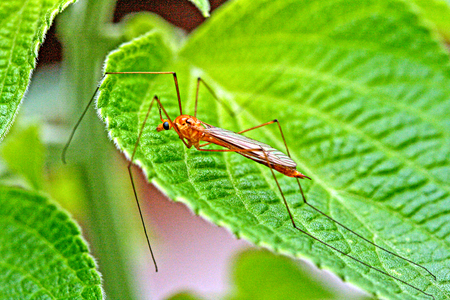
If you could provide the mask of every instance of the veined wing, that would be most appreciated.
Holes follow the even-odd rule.
[[[256,150],[245,152],[236,152],[263,164],[267,164],[267,158],[271,164],[276,164],[292,168],[296,168],[297,164],[288,156],[282,152],[268,145],[244,136],[235,132],[212,126],[208,124],[204,124],[207,128],[203,131],[209,135],[224,142],[230,146],[227,148],[248,149],[259,149],[261,148],[265,151],[260,150]]]

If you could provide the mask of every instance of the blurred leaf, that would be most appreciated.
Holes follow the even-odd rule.
[[[450,78],[449,57],[417,14],[403,1],[322,1],[255,1],[237,0],[227,4],[202,26],[175,53],[157,33],[151,33],[121,47],[107,59],[107,71],[177,71],[184,113],[193,112],[197,79],[200,75],[237,114],[234,118],[201,87],[198,115],[204,122],[235,131],[249,128],[276,118],[280,121],[293,158],[302,172],[314,180],[303,183],[310,203],[374,242],[425,266],[438,277],[436,281],[420,269],[370,245],[303,205],[295,180],[279,175],[280,185],[286,194],[297,225],[305,231],[347,253],[440,299],[447,299],[450,291],[450,116]],[[293,229],[270,171],[265,167],[234,153],[206,153],[186,148],[175,132],[154,132],[160,117],[155,107],[142,135],[134,161],[143,168],[149,179],[173,199],[187,204],[194,212],[256,244],[297,257],[304,257],[373,294],[391,299],[432,298],[340,254]],[[170,75],[110,75],[102,84],[98,102],[99,112],[117,146],[130,157],[151,100],[156,93],[172,119],[179,114],[173,80]],[[250,136],[283,150],[283,143],[276,125],[249,132]]]
[[[197,7],[205,18],[206,18],[210,16],[210,4],[208,0],[188,0],[192,3]]]
[[[88,252],[88,248],[80,233],[80,229],[68,215],[45,197],[38,194],[15,188],[4,187],[0,188],[0,262],[0,299],[102,299],[102,295],[100,274],[96,270],[95,262]]]
[[[194,294],[190,292],[186,291],[185,292],[181,292],[174,295],[166,299],[169,300],[201,300],[204,298],[201,298]]]
[[[414,3],[419,6],[423,13],[426,18],[431,22],[435,24],[437,29],[447,42],[450,42],[450,3],[443,0],[413,0]]]
[[[241,300],[252,299],[267,300],[290,299],[304,300],[315,299],[336,299],[328,289],[312,279],[309,274],[304,272],[300,267],[291,260],[285,257],[277,256],[265,251],[248,251],[240,254],[235,263],[233,275],[233,279],[236,289],[235,295],[228,299]]]
[[[152,30],[156,30],[162,35],[164,35],[164,39],[173,43],[172,47],[178,47],[181,40],[183,40],[185,36],[185,32],[181,29],[173,26],[161,17],[153,13],[145,12],[137,12],[139,13],[128,14],[123,21],[125,30],[124,39],[128,41],[139,36],[147,33]]]
[[[62,167],[60,166],[52,169],[49,179],[46,185],[47,190],[55,201],[56,201],[65,209],[71,212],[71,214],[81,222],[84,222],[83,217],[86,218],[86,210],[90,208],[86,206],[86,192],[83,188],[83,179],[84,173],[78,168],[71,166],[66,166]],[[61,151],[59,151],[56,157],[59,157]]]
[[[38,190],[42,190],[44,181],[43,174],[43,170],[45,158],[45,148],[40,139],[40,128],[36,124],[23,129],[19,129],[12,134],[2,146],[1,151],[1,155],[10,169],[19,175],[24,177],[33,189]]]
[[[7,132],[13,121],[28,85],[31,74],[35,66],[39,47],[43,42],[45,35],[57,13],[61,12],[64,8],[76,0],[49,0],[45,1],[33,0],[28,1],[16,0],[10,0],[6,1],[0,1],[0,38],[1,42],[0,61],[0,140],[2,140]]]

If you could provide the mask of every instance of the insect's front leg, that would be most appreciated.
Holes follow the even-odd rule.
[[[187,140],[187,143],[185,139],[185,138],[180,137],[180,138],[189,150],[193,145],[191,142],[192,141]]]

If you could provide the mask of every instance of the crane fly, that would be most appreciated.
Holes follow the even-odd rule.
[[[323,212],[307,201],[299,179],[312,179],[297,170],[297,164],[291,157],[280,123],[277,119],[237,132],[232,131],[217,127],[204,122],[197,118],[197,107],[200,83],[204,85],[213,96],[220,103],[230,112],[229,108],[217,97],[212,89],[199,76],[197,84],[194,116],[183,114],[177,77],[175,72],[105,72],[101,81],[108,75],[141,74],[154,75],[169,74],[173,76],[179,107],[180,115],[172,121],[157,95],[153,97],[141,127],[129,162],[127,166],[136,202],[152,259],[157,273],[158,269],[144,221],[131,169],[139,143],[154,102],[157,102],[161,122],[155,129],[159,132],[173,129],[187,148],[195,147],[198,151],[211,152],[235,152],[245,157],[268,167],[277,186],[293,227],[310,238],[355,261],[367,267],[402,283],[434,299],[434,296],[415,286],[403,280],[369,264],[345,252],[318,238],[297,226],[290,208],[276,176],[274,170],[285,175],[296,179],[303,203],[321,215],[345,229],[373,246],[414,265],[424,270],[436,280],[436,276],[423,266],[382,247],[369,240]],[[242,135],[243,133],[269,125],[273,123],[277,124],[286,149],[287,154],[269,145]],[[99,90],[99,85],[75,126],[62,152],[62,159],[65,163],[65,154],[76,130]],[[227,149],[205,149],[204,147],[213,143]]]
[[[268,145],[241,135],[242,132],[237,133],[210,125],[200,120],[194,116],[186,115],[179,115],[173,122],[169,119],[161,119],[162,123],[155,129],[159,132],[165,130],[169,130],[173,128],[177,133],[181,139],[187,140],[186,147],[190,149],[193,145],[198,151],[236,152],[254,161],[267,166],[289,177],[304,178],[312,179],[297,171],[296,168],[297,164],[288,156],[282,152]],[[202,147],[210,144],[214,144],[230,149],[228,150],[223,150],[203,149]],[[258,126],[259,127],[273,123],[279,120],[274,120]],[[159,99],[155,98],[160,106],[162,107]],[[201,140],[208,143],[200,145]]]

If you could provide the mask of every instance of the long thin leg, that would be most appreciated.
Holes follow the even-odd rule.
[[[147,242],[152,259],[155,267],[155,271],[158,272],[158,269],[155,257],[151,246],[149,237],[146,228],[143,216],[134,181],[131,168],[137,148],[149,115],[154,102],[157,97],[155,96],[152,100],[139,132],[137,140],[135,145],[129,162],[127,166],[128,171],[134,194],[139,213],[144,232]]]
[[[383,274],[404,284],[426,295],[435,299],[434,296],[412,285],[401,279],[391,275],[386,272],[381,270],[366,263],[346,253],[323,241],[309,233],[297,227],[283,192],[275,175],[275,173],[272,167],[266,152],[263,148],[258,149],[263,152],[274,179],[281,195],[285,206],[287,210],[292,224],[295,229],[303,233],[313,239],[334,250],[366,266]]]
[[[174,81],[176,89],[179,107],[180,113],[181,116],[182,114],[182,109],[181,100],[178,83],[176,72],[147,72],[143,71],[141,72],[138,71],[134,72],[106,72],[105,75],[116,74],[153,74],[157,75],[166,74],[172,74],[173,76]]]
[[[65,145],[63,149],[61,154],[61,158],[63,163],[66,164],[66,154],[69,147],[76,131],[88,110],[91,105],[93,102],[98,91],[100,87],[100,85],[98,85],[95,91],[90,100],[86,106],[77,122],[72,130],[68,140]],[[105,75],[103,75],[100,81],[100,82],[104,79]]]
[[[308,202],[307,201],[304,195],[302,187],[298,178],[296,178],[304,203],[319,213],[340,226],[367,242],[376,247],[390,254],[406,261],[424,270],[436,280],[436,276],[432,273],[425,267],[408,259],[382,247],[367,239],[362,236],[336,220],[327,215],[312,205]]]
[[[423,269],[429,274],[436,280],[436,276],[430,272],[427,268],[404,257],[397,254],[378,245],[359,234],[333,218],[324,213],[312,205],[307,201],[302,188],[299,178],[296,178],[303,201],[307,205],[319,213],[338,225],[352,233],[358,237],[369,243],[374,246],[390,254],[406,261],[414,265]],[[277,119],[271,121],[261,124],[239,132],[240,134],[246,132],[268,125],[275,123],[277,123],[282,138],[288,155],[290,158],[291,156],[279,122]],[[207,144],[203,144],[202,147]]]
[[[64,164],[66,163],[66,154],[69,147],[76,131],[84,117],[87,112],[88,108],[90,107],[94,100],[96,95],[99,91],[100,85],[98,85],[93,95],[88,103],[85,108],[82,114],[78,120],[76,124],[72,130],[68,140],[65,145],[62,151],[61,158]],[[100,80],[100,84],[107,75],[111,75],[140,74],[152,74],[156,75],[163,74],[172,74],[176,88],[178,103],[179,104],[180,116],[182,113],[181,99],[180,95],[178,83],[176,72],[105,72],[105,73]]]
[[[149,249],[155,267],[156,273],[158,269],[148,235],[144,221],[133,178],[131,168],[138,145],[145,125],[147,121],[149,115],[155,99],[157,100],[161,108],[160,100],[155,96],[152,100],[143,123],[139,133],[137,141],[133,150],[131,158],[129,163],[127,167],[131,182],[136,202],[144,231]],[[76,124],[73,129],[66,144],[63,149],[61,158],[62,158],[63,163],[66,163],[66,154],[72,140],[76,131],[85,115],[88,109],[93,102],[97,93],[99,92],[100,85],[98,85],[94,93]],[[182,115],[182,110],[181,101],[177,77],[175,72],[107,72],[101,77],[100,83],[104,79],[106,75],[134,74],[172,74],[174,81],[176,89],[180,113]],[[163,107],[164,112],[168,118],[171,123],[172,123],[166,112]],[[186,142],[182,139],[183,143],[187,146]],[[179,133],[177,129],[177,133]],[[161,117],[161,111],[160,114]]]
[[[195,102],[195,106],[194,117],[198,116],[197,115],[197,110],[199,91],[200,83],[204,83],[203,84],[212,95],[215,99],[218,102],[223,106],[232,117],[235,115],[233,111],[226,105],[226,103],[219,99],[211,87],[200,77],[198,77],[197,80],[196,98]]]

